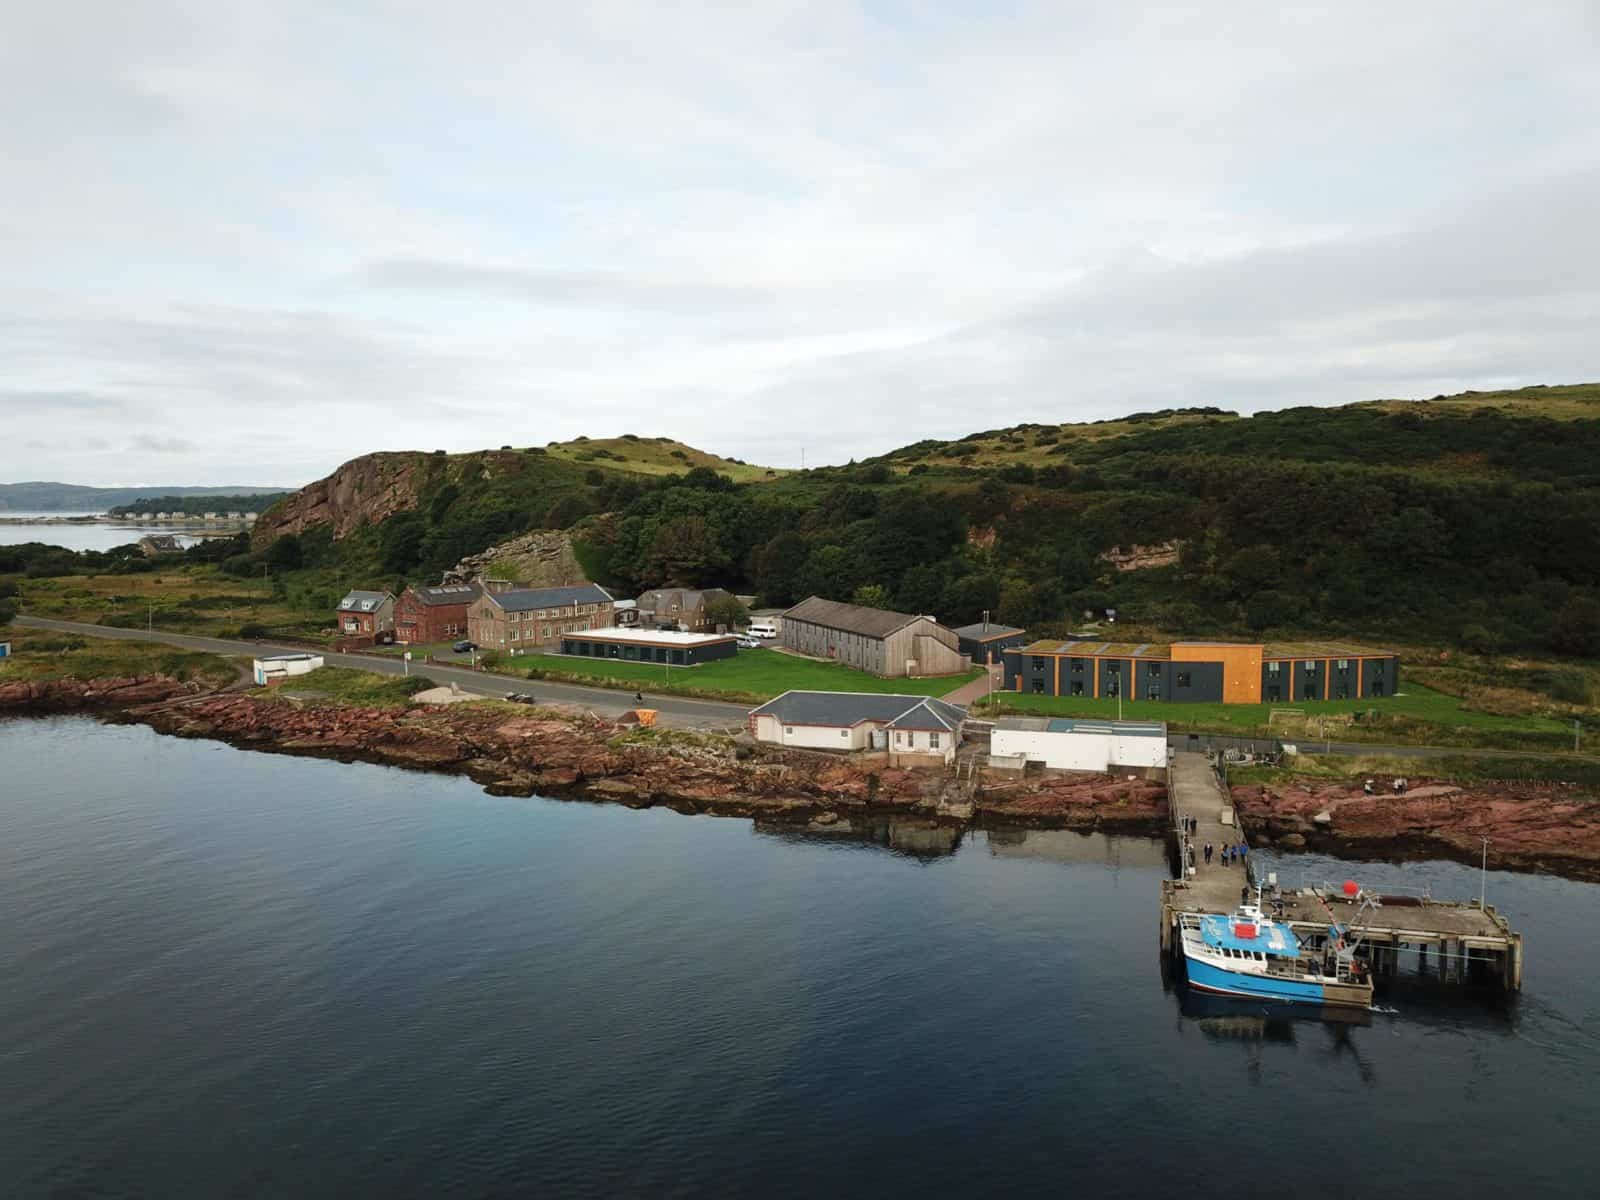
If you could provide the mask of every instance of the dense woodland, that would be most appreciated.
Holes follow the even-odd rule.
[[[499,455],[492,473],[440,455],[415,508],[335,542],[323,529],[248,550],[203,550],[241,577],[269,570],[295,598],[323,604],[345,586],[431,581],[461,557],[531,528],[571,528],[580,559],[594,577],[627,593],[658,585],[716,585],[756,593],[764,604],[786,605],[810,593],[936,615],[952,625],[991,615],[1042,633],[1065,633],[1086,614],[1114,605],[1123,623],[1173,636],[1322,635],[1460,644],[1479,651],[1539,649],[1600,656],[1600,418],[1554,419],[1523,407],[1425,403],[1291,409],[1242,419],[1214,410],[1140,414],[1106,437],[1087,426],[1025,426],[910,446],[875,460],[738,485],[706,467],[654,478],[603,465],[561,461],[537,449]],[[1178,543],[1176,565],[1119,573],[1100,557],[1114,547]]]

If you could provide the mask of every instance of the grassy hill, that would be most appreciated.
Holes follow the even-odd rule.
[[[571,441],[550,443],[543,449],[553,458],[575,463],[652,476],[664,476],[702,467],[724,474],[736,483],[761,482],[780,476],[781,471],[718,456],[666,437],[653,438],[625,435],[615,438],[578,438]]]
[[[618,437],[456,455],[416,452],[359,458],[266,513],[251,550],[224,565],[242,576],[270,571],[302,602],[317,606],[342,587],[431,580],[459,559],[534,528],[571,530],[575,554],[590,576],[628,592],[664,584],[727,586],[782,605],[812,593],[935,614],[953,625],[990,615],[1051,637],[1080,628],[1086,614],[1117,607],[1120,631],[1155,637],[1320,637],[1600,656],[1600,385],[1589,384],[1239,415],[1215,409],[1170,410],[1087,424],[1023,425],[912,445],[858,464],[773,473],[661,439]]]

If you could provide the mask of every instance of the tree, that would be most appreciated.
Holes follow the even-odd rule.
[[[718,540],[703,516],[684,516],[665,521],[657,529],[649,547],[647,562],[649,576],[667,586],[697,586],[710,582],[725,570],[725,556]]]
[[[840,599],[853,593],[861,574],[857,560],[847,549],[835,545],[825,545],[812,550],[797,578],[798,590],[803,595],[818,595],[825,598]]]
[[[0,599],[0,628],[4,628],[14,620],[19,610],[18,601],[12,598]]]
[[[1600,657],[1600,602],[1588,596],[1577,596],[1567,601],[1557,613],[1548,635],[1549,646],[1560,653],[1586,657]]]
[[[385,570],[402,575],[407,573],[417,565],[425,531],[421,516],[415,512],[404,512],[391,517],[379,527],[380,559]]]
[[[792,531],[785,531],[778,534],[754,550],[750,558],[749,574],[752,582],[765,603],[770,605],[787,606],[802,598],[799,592],[799,578],[810,549],[802,536]]]
[[[294,534],[286,534],[278,537],[270,546],[267,553],[267,561],[275,570],[298,570],[303,564],[303,552],[300,538]]]
[[[1250,600],[1246,609],[1246,621],[1250,628],[1257,632],[1268,628],[1285,625],[1294,621],[1303,612],[1303,605],[1299,598],[1274,589],[1265,589],[1256,593]]]
[[[749,610],[735,596],[727,595],[712,599],[705,607],[705,616],[708,622],[731,629],[745,625],[749,620]]]
[[[888,589],[878,584],[867,584],[857,587],[851,598],[851,602],[857,605],[879,609],[889,609],[891,605],[891,597]]]

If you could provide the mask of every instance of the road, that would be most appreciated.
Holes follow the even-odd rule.
[[[612,717],[633,708],[630,692],[538,681],[436,664],[412,664],[415,671],[441,684],[459,684],[462,690],[480,696],[499,697],[512,690],[532,692],[541,701],[582,706]],[[22,615],[16,618],[16,625],[49,631],[118,640],[152,641],[182,649],[253,658],[261,654],[305,652],[306,646],[234,640],[138,629],[126,629]],[[658,711],[658,723],[684,728],[708,729],[744,725],[748,712],[747,706],[644,692],[648,706]],[[390,656],[341,654],[318,650],[328,664],[394,675],[406,673],[404,661]]]
[[[630,692],[542,681],[457,668],[436,662],[418,667],[418,673],[444,684],[459,684],[462,690],[488,697],[499,697],[512,690],[531,691],[542,701],[585,706],[605,716],[615,716],[633,707]],[[119,628],[21,615],[16,618],[16,625],[84,636],[141,641],[149,639],[175,647],[227,655],[255,656],[264,652],[304,652],[307,647],[220,639],[158,631]],[[1571,757],[1571,752],[1511,750],[1297,740],[1305,753],[1330,753],[1336,755],[1417,758],[1448,756],[1532,758]],[[710,729],[744,725],[748,706],[644,692],[647,706],[657,710],[659,723],[681,728]],[[404,663],[391,656],[337,654],[318,650],[329,664],[388,674],[403,674]],[[1198,748],[1191,736],[1203,744],[1210,734],[1171,733],[1168,744],[1181,751]],[[1217,734],[1218,744],[1227,744],[1231,735]]]

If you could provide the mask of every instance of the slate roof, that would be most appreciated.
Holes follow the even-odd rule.
[[[752,715],[772,715],[784,723],[842,727],[851,727],[868,721],[885,723],[888,728],[955,731],[968,718],[965,710],[936,698],[914,695],[809,691],[789,691],[754,710]]]
[[[506,611],[526,611],[591,603],[610,603],[614,599],[605,589],[591,583],[583,585],[533,589],[518,589],[486,594],[491,602]]]
[[[393,598],[391,593],[373,591],[353,590],[342,599],[338,607],[338,611],[359,612],[376,612],[384,601]]]
[[[647,611],[657,611],[664,607],[670,608],[674,598],[682,611],[699,607],[723,597],[731,598],[731,594],[722,588],[698,589],[676,588],[646,590],[638,599],[639,609]]]
[[[415,599],[427,606],[442,606],[469,603],[480,594],[481,588],[476,584],[451,584],[447,585],[427,587],[412,586],[409,590]]]
[[[986,625],[980,622],[959,627],[954,630],[958,637],[969,640],[986,641],[1026,633],[1023,629],[991,622]]]
[[[816,624],[839,631],[877,639],[883,639],[920,618],[914,615],[827,600],[813,595],[784,612],[784,619]]]

